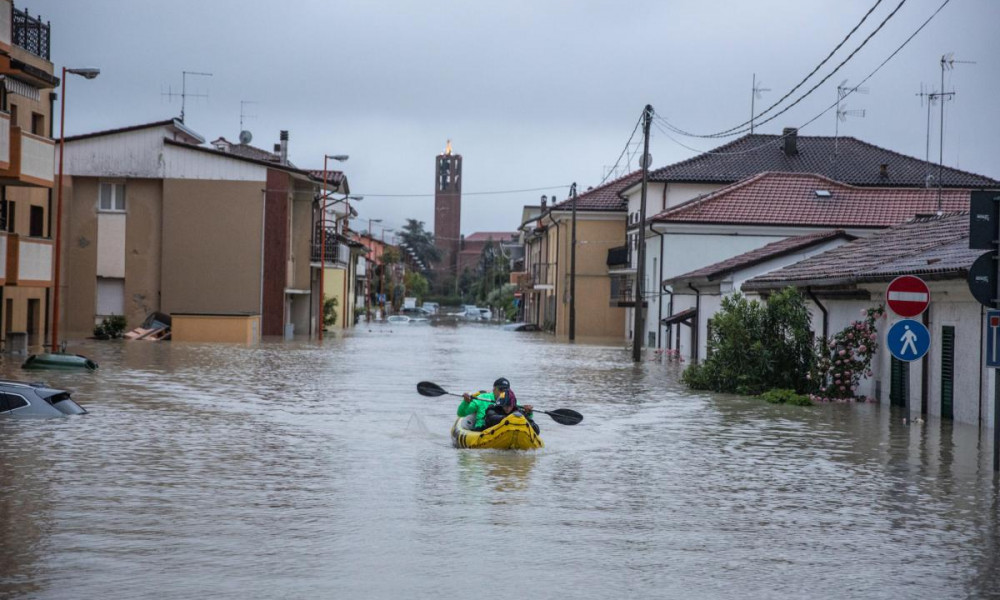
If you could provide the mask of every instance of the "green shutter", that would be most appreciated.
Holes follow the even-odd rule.
[[[941,338],[941,418],[953,419],[954,369],[955,330],[953,326],[943,326]]]
[[[908,393],[909,363],[892,357],[891,362],[890,391],[890,404],[893,406],[905,407]]]

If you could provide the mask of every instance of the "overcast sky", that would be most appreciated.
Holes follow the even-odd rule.
[[[209,94],[186,102],[187,124],[210,141],[216,137],[239,138],[240,100],[250,100],[244,127],[254,134],[253,144],[270,150],[282,128],[290,131],[290,159],[300,167],[321,169],[323,153],[351,155],[343,165],[354,193],[365,195],[355,227],[364,230],[368,218],[382,218],[384,227],[398,227],[408,216],[433,223],[434,158],[449,139],[464,158],[463,233],[516,229],[523,204],[535,204],[543,193],[565,198],[570,181],[582,189],[598,184],[617,160],[645,104],[682,129],[710,133],[739,125],[749,118],[753,73],[766,89],[756,109],[771,105],[814,68],[878,0],[463,0],[417,1],[191,0],[18,0],[15,4],[52,22],[52,59],[57,68],[95,66],[103,71],[96,81],[69,80],[67,135],[164,119],[180,113],[180,101],[162,96],[167,90],[180,91],[182,70],[212,72],[212,78],[188,77],[188,92]],[[940,58],[945,52],[977,64],[957,64],[945,76],[945,88],[958,94],[945,108],[944,164],[1000,179],[1000,0],[951,0],[920,34],[865,85],[871,92],[847,99],[847,108],[867,113],[840,123],[840,133],[920,158],[925,156],[927,110],[916,93],[940,85]],[[859,83],[894,51],[942,4],[943,0],[904,0],[905,4],[855,57],[808,98],[756,132],[780,133],[782,127],[803,125],[835,101],[838,82]],[[656,168],[727,142],[677,137],[684,147],[654,128],[650,148]],[[882,0],[869,19],[807,87],[847,56],[900,2]],[[801,135],[834,135],[835,116],[832,110],[801,131]],[[938,160],[938,114],[932,113],[931,158]],[[468,193],[534,189],[541,191],[475,196]],[[409,198],[387,198],[378,194],[420,194]]]

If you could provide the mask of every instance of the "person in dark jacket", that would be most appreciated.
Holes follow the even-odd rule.
[[[492,427],[498,424],[517,409],[527,418],[537,435],[540,429],[533,419],[533,405],[518,406],[515,394],[510,388],[510,382],[505,378],[499,378],[494,383],[493,391],[494,403],[486,411],[484,418],[484,428]]]

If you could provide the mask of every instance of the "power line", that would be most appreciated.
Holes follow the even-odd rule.
[[[790,104],[775,114],[762,121],[754,120],[754,125],[758,126],[768,123],[788,111],[810,95],[820,86],[828,80],[835,74],[861,50],[895,15],[908,0],[900,0],[899,4],[891,12],[856,48],[827,75]],[[712,134],[694,134],[683,130],[667,123],[668,127],[676,133],[690,137],[710,138],[729,137],[748,132],[750,120],[735,127]],[[767,113],[789,96],[809,79],[840,47],[847,39],[846,37],[825,60],[791,91],[770,107],[764,111],[760,115]],[[875,7],[874,5],[869,12],[847,36],[849,38]]]
[[[622,160],[626,155],[629,149],[642,121],[642,115],[640,115],[630,136],[616,162],[608,172],[603,177],[599,185],[603,185],[617,169]]]
[[[847,93],[815,116],[799,126],[799,130],[805,128],[836,107],[839,101],[848,97],[876,74],[900,52],[952,1],[945,0],[942,4],[899,46],[881,63],[855,86],[847,90]],[[766,147],[771,147],[776,140],[769,140],[758,145],[745,150],[728,152],[703,151],[683,144],[658,125],[658,129],[674,142],[687,149],[704,154],[727,155],[736,155],[750,153]],[[654,125],[657,119],[672,130],[676,130],[666,119],[654,113]],[[783,140],[785,135],[778,137]]]
[[[557,185],[525,189],[475,192],[462,192],[461,196],[492,195],[523,193],[541,191],[546,191],[555,188],[569,188],[570,184]],[[385,198],[392,197],[406,198],[415,197],[434,197],[437,195],[424,193],[418,194],[380,194],[363,192],[359,192],[358,195],[366,197],[381,197]]]

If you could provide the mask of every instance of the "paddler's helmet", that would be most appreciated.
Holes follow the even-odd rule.
[[[498,389],[502,391],[510,390],[510,382],[505,378],[501,378],[496,379],[493,385],[494,389]]]

